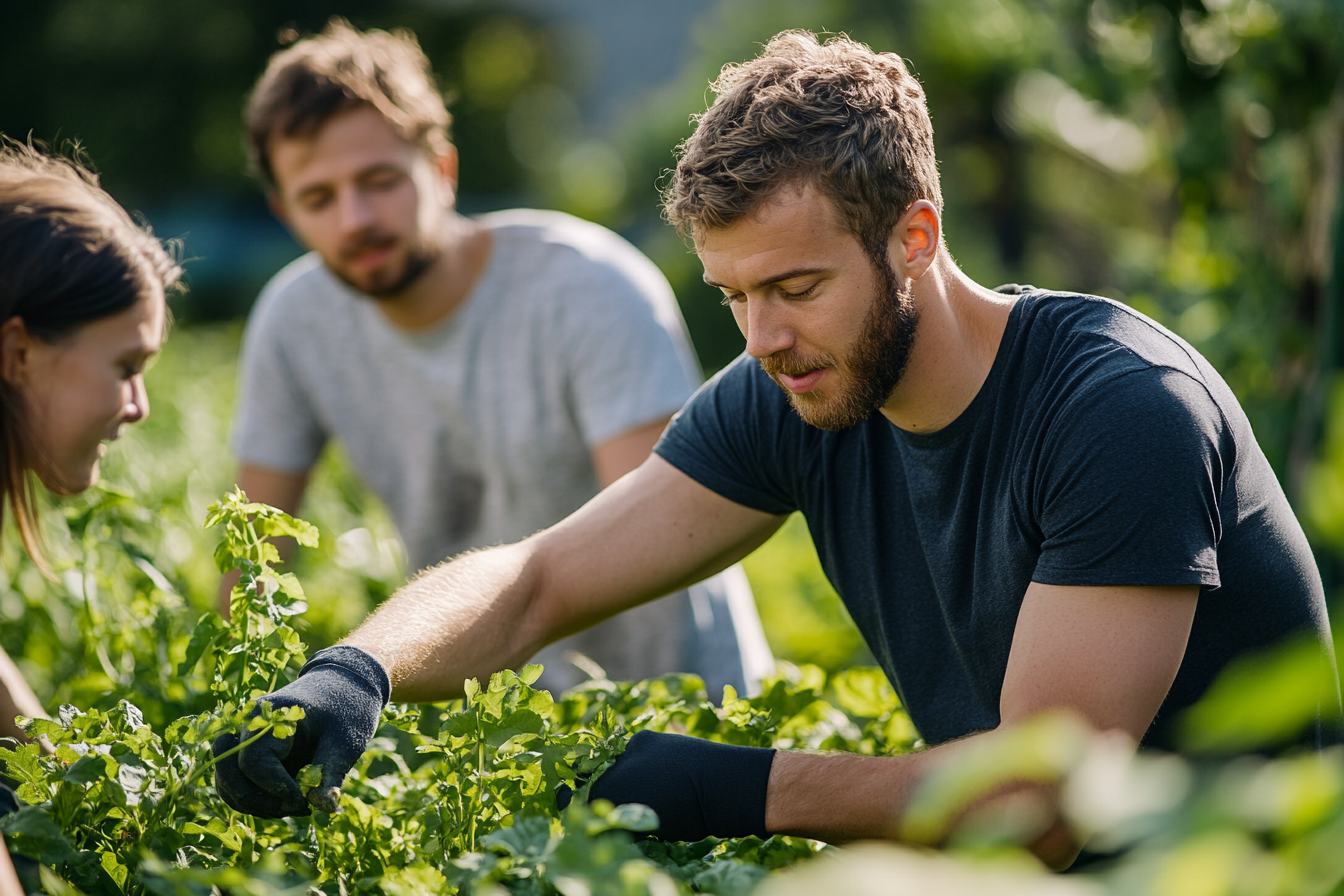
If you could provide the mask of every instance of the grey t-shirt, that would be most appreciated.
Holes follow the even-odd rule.
[[[243,346],[240,398],[232,445],[241,463],[292,472],[307,471],[330,436],[340,439],[354,467],[389,509],[405,543],[411,569],[423,568],[469,548],[516,541],[565,517],[598,492],[590,451],[608,439],[675,412],[692,393],[698,378],[673,293],[659,270],[632,246],[608,230],[560,213],[517,209],[480,218],[494,238],[488,265],[462,306],[444,323],[425,331],[406,331],[390,323],[373,302],[334,277],[313,253],[283,269],[264,290],[249,322]]]
[[[598,492],[590,451],[606,440],[676,412],[699,380],[674,295],[660,271],[631,245],[604,228],[555,212],[516,210],[481,217],[494,238],[489,263],[469,296],[446,322],[429,330],[409,332],[390,323],[372,301],[333,276],[314,253],[291,263],[268,284],[254,309],[244,338],[239,404],[231,446],[241,463],[290,472],[309,470],[329,437],[341,441],[356,471],[387,506],[403,538],[412,570],[424,567],[471,548],[517,541],[564,518]],[[541,685],[560,690],[582,679],[564,659],[571,649],[594,659],[614,679],[639,679],[680,669],[700,674],[715,696],[725,683],[749,691],[774,667],[744,575],[731,571],[676,595],[634,609],[546,648],[538,658],[548,668]]]

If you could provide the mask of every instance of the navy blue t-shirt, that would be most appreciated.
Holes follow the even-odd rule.
[[[756,361],[742,356],[704,386],[674,420],[655,451],[706,487],[738,503],[772,514],[803,512],[826,572],[927,743],[934,744],[998,726],[1000,694],[1019,608],[1029,583],[1082,586],[1200,585],[1201,593],[1184,661],[1144,744],[1172,750],[1177,712],[1196,701],[1230,659],[1305,630],[1330,643],[1322,585],[1305,537],[1236,399],[1209,363],[1180,338],[1123,305],[1096,297],[1033,291],[1016,301],[987,380],[966,410],[942,431],[918,434],[898,429],[878,413],[843,431],[823,431],[804,423]]]

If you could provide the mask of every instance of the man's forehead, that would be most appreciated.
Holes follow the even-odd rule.
[[[423,148],[403,138],[379,112],[371,107],[362,106],[339,112],[310,134],[292,136],[272,135],[268,142],[271,165],[278,187],[284,191],[301,190],[313,183],[350,175],[369,168],[387,165],[409,166],[419,154],[428,154]]]
[[[698,253],[706,236],[742,225],[758,225],[776,222],[779,217],[787,217],[802,210],[811,218],[821,215],[839,224],[840,216],[834,202],[815,186],[812,178],[792,178],[756,198],[744,213],[719,226],[712,226],[698,223],[691,226],[691,238]]]
[[[840,223],[832,201],[806,183],[802,188],[791,187],[777,191],[755,206],[750,212],[723,226],[701,228],[695,232],[695,249],[705,267],[707,281],[717,283],[723,278],[747,276],[754,278],[778,277],[790,270],[822,268],[836,250],[857,242],[851,233]]]

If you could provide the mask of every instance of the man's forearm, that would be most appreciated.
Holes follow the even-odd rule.
[[[936,751],[897,757],[878,757],[839,753],[812,753],[780,751],[772,764],[766,800],[766,827],[770,833],[789,834],[836,843],[865,839],[889,839],[898,837],[902,815]]]
[[[975,735],[919,753],[888,758],[838,753],[777,752],[773,762],[766,794],[766,828],[770,833],[793,834],[837,844],[862,839],[897,839],[929,846],[941,846],[956,827],[974,813],[996,809],[1017,814],[1035,830],[1028,845],[1045,863],[1057,869],[1069,866],[1079,847],[1059,818],[1057,782],[1033,780],[1004,780],[986,792],[974,795],[966,805],[947,807],[948,817],[933,830],[923,830],[923,824],[910,824],[909,813],[921,785],[944,764],[964,762],[967,753],[993,747],[1004,731],[1000,729]]]
[[[15,717],[20,715],[30,718],[46,718],[46,713],[19,670],[7,653],[0,649],[0,737],[15,737],[21,739],[26,739],[22,732],[15,723]]]
[[[547,633],[533,621],[532,609],[539,583],[528,541],[468,554],[419,574],[395,594],[342,643],[365,650],[382,664],[392,680],[394,700],[416,702],[440,700],[461,694],[463,682],[472,677],[484,679],[494,671],[523,663],[545,643]]]

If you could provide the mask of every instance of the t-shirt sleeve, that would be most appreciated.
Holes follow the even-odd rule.
[[[700,380],[673,292],[660,271],[641,256],[636,264],[628,259],[576,276],[571,288],[579,292],[578,300],[569,304],[565,319],[569,394],[584,441],[590,449],[630,430],[676,413],[693,392]]]
[[[232,451],[240,463],[293,473],[306,472],[314,464],[326,441],[326,434],[316,417],[312,404],[306,397],[291,357],[286,352],[286,330],[274,298],[263,293],[250,319],[244,335],[239,367],[239,388],[231,444]]]
[[[1183,373],[1163,368],[1150,368],[1124,374],[1075,399],[1060,416],[1039,468],[1044,483],[1035,492],[1043,546],[1032,580],[1045,584],[1095,586],[1220,585],[1216,551],[1221,535],[1219,504],[1235,451],[1222,412],[1202,384]]]
[[[798,509],[794,477],[788,473],[798,455],[797,439],[788,437],[792,412],[777,389],[760,370],[758,363],[744,354],[705,384],[675,418],[655,448],[655,453],[704,486],[736,503],[768,513],[783,515]]]

